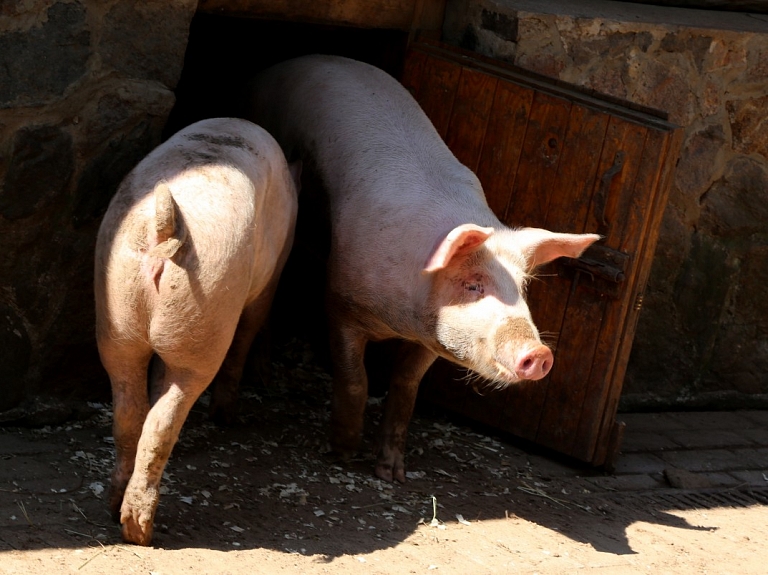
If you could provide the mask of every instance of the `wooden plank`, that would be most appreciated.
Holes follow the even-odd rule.
[[[614,249],[626,248],[633,258],[625,278],[626,285],[631,286],[637,273],[637,250],[640,230],[627,230],[629,213],[648,129],[641,125],[612,117],[608,128],[588,221],[588,225],[602,230],[605,245]],[[578,413],[579,422],[576,435],[578,440],[562,446],[573,456],[586,461],[591,460],[595,450],[603,416],[601,409],[605,406],[618,349],[618,342],[632,297],[630,291],[625,289],[619,300],[605,300],[603,316],[599,328],[588,378],[581,382],[580,398],[568,409],[569,413]],[[623,153],[623,166],[609,181],[604,178],[604,174],[611,174],[619,152]],[[592,297],[575,298],[571,305],[581,306],[591,304]],[[621,245],[625,237],[635,237],[633,245]],[[604,195],[603,201],[595,198],[600,194]],[[562,337],[569,337],[564,327]],[[579,331],[580,327],[574,325],[573,330]],[[580,345],[591,345],[582,341]]]
[[[589,376],[584,372],[584,356],[588,356],[589,350],[581,347],[581,342],[592,339],[589,329],[600,324],[594,320],[603,303],[596,297],[593,304],[583,309],[576,309],[568,303],[573,288],[573,282],[557,275],[558,262],[542,268],[542,278],[533,283],[528,300],[532,316],[544,340],[555,350],[555,363],[547,383],[544,405],[536,434],[537,440],[550,447],[572,438],[577,429],[579,418],[572,415],[563,418],[563,412],[577,400],[581,381]],[[606,114],[577,105],[572,108],[558,171],[553,187],[556,193],[550,205],[544,227],[551,230],[572,233],[592,232],[586,226],[591,193],[593,189],[609,119]],[[562,340],[562,351],[560,336],[566,316],[571,316],[571,322],[579,328],[579,332],[571,332],[568,340]]]
[[[482,184],[489,206],[499,219],[503,220],[513,187],[525,136],[528,119],[535,91],[504,81],[499,81],[495,92],[483,145],[483,150],[478,166],[477,175]]]
[[[640,233],[641,245],[636,249],[640,257],[637,264],[638,270],[634,283],[630,288],[630,306],[619,341],[616,363],[612,374],[596,448],[591,460],[594,465],[602,465],[613,455],[609,451],[609,440],[614,426],[616,410],[620,396],[642,303],[642,295],[649,277],[664,210],[667,203],[671,182],[683,138],[683,130],[679,129],[672,132],[650,131],[644,149],[640,172],[632,197],[652,196],[647,204],[638,202],[632,206],[630,218],[638,220],[646,213],[650,216],[645,218],[646,228]],[[630,237],[625,237],[624,242],[631,241]]]
[[[571,103],[567,100],[536,92],[533,100],[515,182],[505,214],[504,221],[507,225],[543,227],[561,154],[564,136],[567,129]]]
[[[446,143],[460,162],[475,172],[482,152],[486,129],[497,83],[496,78],[469,68],[462,68],[459,80],[449,125],[445,138]]]
[[[561,154],[563,142],[568,126],[571,103],[563,99],[536,92],[533,98],[515,183],[505,213],[504,222],[511,227],[522,226],[543,227]],[[500,419],[507,430],[527,439],[535,437],[546,394],[549,378],[536,382],[526,382],[509,388]],[[536,292],[533,285],[531,297]]]
[[[424,63],[423,76],[418,94],[417,101],[430,119],[441,137],[445,140],[450,122],[461,72],[461,68],[455,63],[429,55]]]
[[[415,50],[410,50],[407,54],[404,62],[403,71],[401,77],[401,82],[405,87],[418,102],[422,83],[424,76],[424,70],[428,56],[423,52]]]
[[[543,227],[557,232],[580,233],[595,231],[586,228],[588,211],[608,122],[608,115],[582,106],[574,106],[571,110],[567,133],[564,139],[562,155],[552,187],[554,191]],[[559,333],[572,283],[557,275],[558,262],[541,268],[537,274],[537,280],[532,283],[528,301],[535,323],[544,334],[556,337]],[[558,339],[548,341],[557,347]]]

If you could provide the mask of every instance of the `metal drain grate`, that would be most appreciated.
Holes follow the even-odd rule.
[[[683,510],[725,508],[741,508],[759,505],[768,505],[768,488],[757,487],[744,487],[727,489],[694,491],[690,490],[660,490],[644,492],[600,494],[582,500],[593,506],[600,501],[608,502],[623,507],[630,507],[649,511],[674,509]]]

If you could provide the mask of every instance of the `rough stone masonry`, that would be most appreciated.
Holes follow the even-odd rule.
[[[175,100],[173,91],[181,73],[190,23],[197,0],[97,1],[33,1],[0,3],[0,254],[0,421],[66,418],[66,412],[45,413],[46,402],[37,401],[33,410],[23,400],[46,394],[68,395],[100,374],[93,339],[93,249],[99,221],[120,180],[146,153],[160,142],[161,132]]]

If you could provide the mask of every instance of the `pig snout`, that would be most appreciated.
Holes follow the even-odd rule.
[[[552,352],[546,345],[542,344],[536,331],[531,322],[523,318],[514,318],[506,322],[496,331],[496,351],[495,361],[500,365],[501,379],[511,382],[523,380],[539,380],[545,377],[551,369],[554,361]]]
[[[550,349],[543,344],[539,344],[522,350],[515,359],[514,364],[514,371],[520,379],[529,380],[539,380],[545,377],[549,372],[553,364],[553,355]]]

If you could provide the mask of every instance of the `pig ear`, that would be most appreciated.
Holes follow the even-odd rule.
[[[556,233],[537,228],[524,228],[514,231],[514,241],[520,248],[526,260],[527,272],[531,271],[538,266],[542,265],[560,257],[578,258],[585,249],[601,237],[596,234],[578,234]]]
[[[434,252],[425,265],[423,272],[429,273],[443,269],[447,267],[452,259],[459,256],[468,254],[478,249],[494,232],[494,228],[486,228],[471,224],[464,224],[455,228],[439,243]]]

